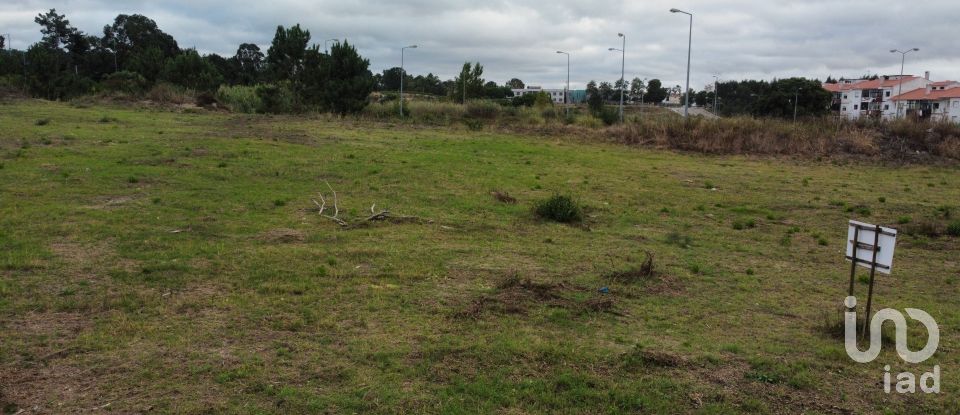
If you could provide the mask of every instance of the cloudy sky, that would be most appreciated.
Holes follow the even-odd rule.
[[[626,33],[626,77],[661,78],[665,85],[682,85],[686,67],[688,21],[686,15],[671,14],[668,9],[679,8],[694,13],[691,87],[700,89],[718,73],[721,79],[847,76],[899,73],[900,55],[892,55],[889,49],[918,47],[922,51],[908,56],[906,72],[920,75],[929,69],[935,79],[960,79],[960,49],[957,45],[957,18],[960,14],[958,0],[901,1],[817,0],[792,1],[770,0],[636,0],[632,1],[580,0],[523,1],[519,0],[289,0],[253,1],[167,0],[163,1],[51,0],[4,0],[0,6],[0,33],[11,33],[13,48],[23,48],[41,37],[33,16],[52,7],[65,14],[74,26],[97,35],[118,14],[144,14],[177,39],[181,47],[195,47],[200,51],[232,55],[240,42],[252,42],[267,48],[277,25],[300,24],[310,30],[316,44],[330,38],[346,38],[371,60],[371,69],[376,72],[400,64],[399,46],[418,43],[420,48],[407,54],[406,67],[413,74],[435,73],[443,79],[453,78],[464,61],[479,61],[485,66],[485,79],[502,83],[515,76],[530,84],[558,88],[566,79],[566,59],[555,50],[571,52],[572,88],[581,88],[589,79],[614,80],[620,77],[620,53],[607,50],[621,45],[617,32]]]

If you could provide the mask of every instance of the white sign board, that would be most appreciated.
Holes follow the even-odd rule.
[[[853,260],[854,246],[854,239],[856,234],[856,262],[863,267],[871,268],[874,257],[874,244],[876,243],[879,250],[876,253],[876,269],[881,272],[887,274],[891,273],[897,230],[892,228],[880,227],[879,240],[876,235],[878,227],[874,225],[850,220],[846,248],[846,257],[848,261]]]

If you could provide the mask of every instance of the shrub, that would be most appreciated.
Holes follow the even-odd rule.
[[[960,221],[954,221],[948,225],[946,229],[946,233],[951,236],[958,237],[960,237]]]
[[[43,119],[39,119],[35,121],[35,125],[40,126],[45,126],[49,124],[50,123],[50,119],[49,118],[45,118]]]
[[[257,87],[251,86],[235,86],[221,85],[216,94],[216,99],[233,112],[244,113],[255,113],[264,104],[257,93]]]
[[[147,94],[148,99],[158,103],[169,103],[181,105],[187,102],[195,102],[195,96],[194,92],[180,86],[164,82],[158,82]]]
[[[262,104],[257,108],[258,112],[267,113],[288,113],[293,111],[295,106],[295,100],[294,95],[288,83],[285,82],[277,84],[270,84],[258,85],[256,88],[256,93]]]
[[[569,223],[580,222],[583,217],[582,209],[572,197],[564,195],[555,194],[550,198],[537,202],[534,207],[534,211],[537,216],[541,218],[562,223]]]
[[[118,92],[122,92],[135,95],[142,94],[146,89],[148,85],[148,81],[143,76],[138,73],[129,71],[119,71],[111,74],[105,77],[99,84],[104,90]]]
[[[598,115],[601,121],[606,125],[612,125],[616,124],[619,120],[619,114],[617,110],[608,107],[604,107],[603,109],[599,111]]]
[[[466,106],[466,113],[469,117],[481,119],[493,119],[497,117],[501,111],[501,107],[495,103],[488,101],[470,101]]]

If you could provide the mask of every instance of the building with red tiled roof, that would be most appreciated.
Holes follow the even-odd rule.
[[[945,121],[960,122],[960,82],[952,81],[932,82],[924,87],[911,90],[902,94],[891,97],[891,102],[895,103],[900,113],[912,118]]]
[[[892,75],[882,76],[869,80],[843,80],[835,84],[824,84],[823,88],[834,94],[833,109],[841,115],[849,119],[858,119],[862,117],[885,118],[893,118],[897,116],[897,109],[890,99],[904,90],[910,91],[920,88],[924,88],[930,83],[929,73],[923,78],[911,75]]]

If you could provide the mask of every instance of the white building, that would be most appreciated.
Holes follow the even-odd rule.
[[[874,80],[845,80],[835,84],[823,84],[823,87],[834,94],[833,108],[843,116],[849,119],[858,119],[862,117],[885,118],[896,118],[897,110],[892,98],[902,91],[911,91],[924,88],[933,83],[929,79],[929,72],[924,78],[908,75],[901,77],[897,75],[882,76]]]
[[[538,86],[528,86],[522,89],[511,89],[515,97],[522,96],[528,94],[538,94],[542,92],[547,94],[555,104],[564,104],[565,98],[564,89],[544,89]]]
[[[890,98],[900,109],[900,114],[910,118],[923,119],[930,119],[936,121],[948,121],[960,124],[960,82],[953,81],[931,82],[924,87],[915,89]]]

